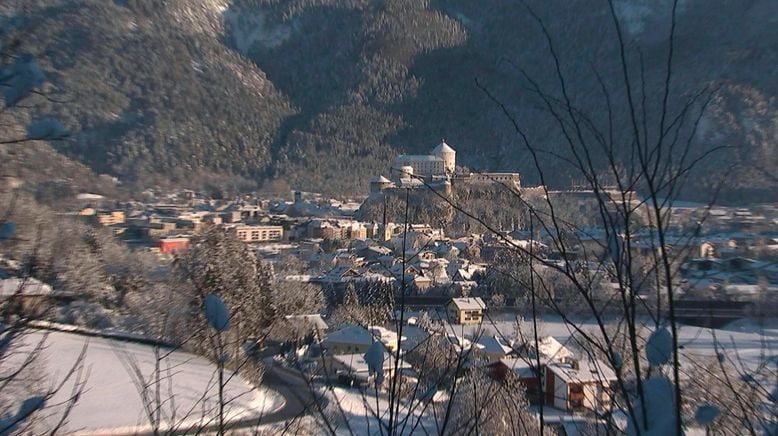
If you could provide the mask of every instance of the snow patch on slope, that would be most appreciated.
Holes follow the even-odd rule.
[[[295,27],[293,22],[273,24],[265,12],[258,9],[239,8],[226,10],[223,15],[227,32],[233,44],[241,54],[247,55],[256,44],[260,45],[265,48],[274,48],[279,46],[290,38]]]
[[[673,0],[617,0],[614,4],[616,14],[627,33],[633,36],[637,36],[656,30],[654,24],[656,20],[663,22],[668,21],[672,10]],[[688,5],[689,0],[679,0],[677,14],[682,13]]]
[[[171,3],[171,14],[182,27],[190,30],[196,33],[216,35],[222,34],[223,26],[222,14],[230,7],[231,0],[188,0],[186,1]]]

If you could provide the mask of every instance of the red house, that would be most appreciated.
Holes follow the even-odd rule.
[[[506,357],[488,364],[487,368],[492,378],[496,380],[504,380],[509,372],[513,372],[518,377],[520,382],[526,389],[527,398],[531,404],[535,405],[541,403],[540,390],[540,378],[528,359],[510,357]]]
[[[160,252],[168,254],[184,251],[188,249],[190,241],[189,238],[183,237],[172,237],[170,238],[164,238],[159,240],[158,244]]]

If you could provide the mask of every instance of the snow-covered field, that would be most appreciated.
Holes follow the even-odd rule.
[[[69,415],[63,432],[88,434],[133,433],[151,429],[137,383],[130,374],[133,369],[129,362],[134,362],[145,378],[153,378],[156,358],[151,346],[85,336],[72,333],[38,331],[25,336],[24,343],[31,348],[45,337],[45,348],[36,365],[47,379],[47,385],[62,379],[64,375],[76,362],[85,344],[84,373],[86,381],[80,398]],[[215,424],[217,382],[215,366],[204,359],[185,352],[173,351],[162,360],[161,382],[162,416],[166,423],[163,428],[177,425],[184,429],[199,423]],[[227,383],[224,396],[231,403],[225,408],[229,420],[258,418],[284,406],[284,399],[272,391],[255,389],[245,380],[236,376]],[[58,420],[62,407],[55,404],[65,402],[72,394],[73,378],[47,403],[53,406],[45,411],[50,420]]]

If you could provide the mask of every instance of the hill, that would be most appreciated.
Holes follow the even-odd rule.
[[[499,107],[476,85],[476,80],[505,102],[535,143],[551,153],[564,153],[563,138],[549,134],[554,126],[520,72],[525,71],[544,89],[556,95],[559,87],[543,34],[526,10],[514,3],[497,0],[168,0],[11,0],[0,5],[0,12],[15,29],[23,29],[23,48],[41,57],[56,89],[66,103],[43,102],[33,110],[58,116],[75,134],[72,141],[54,145],[58,152],[100,173],[112,174],[129,184],[247,189],[259,183],[282,179],[295,188],[346,194],[364,192],[370,176],[386,170],[395,153],[424,152],[443,136],[457,149],[460,162],[473,169],[521,171],[527,184],[539,182],[531,159]],[[771,73],[778,60],[778,4],[770,0],[719,1],[683,0],[679,7],[671,109],[679,110],[683,96],[706,85],[718,89],[693,144],[700,153],[720,145],[734,146],[713,156],[687,185],[687,197],[705,198],[724,172],[735,166],[722,198],[738,202],[777,200],[778,79]],[[603,127],[607,122],[595,72],[613,89],[613,101],[623,102],[617,47],[605,1],[530,1],[553,37],[574,102]],[[614,1],[632,53],[642,52],[647,89],[656,89],[664,77],[670,1],[618,0]],[[547,175],[558,187],[571,183],[571,170],[546,159]],[[660,95],[648,93],[647,101],[655,107]],[[618,103],[617,115],[623,114],[625,105]]]

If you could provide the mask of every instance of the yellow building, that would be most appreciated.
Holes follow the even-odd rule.
[[[484,302],[481,298],[475,297],[477,298],[452,298],[446,306],[449,322],[459,324],[478,324],[482,322],[484,313],[486,306]]]
[[[121,211],[96,211],[95,209],[87,207],[79,211],[77,215],[84,217],[89,221],[95,223],[105,226],[124,224],[126,220],[125,212]]]
[[[283,234],[284,230],[282,226],[260,225],[251,226],[249,225],[244,225],[240,226],[232,227],[232,231],[241,241],[250,243],[267,242],[283,241]]]

